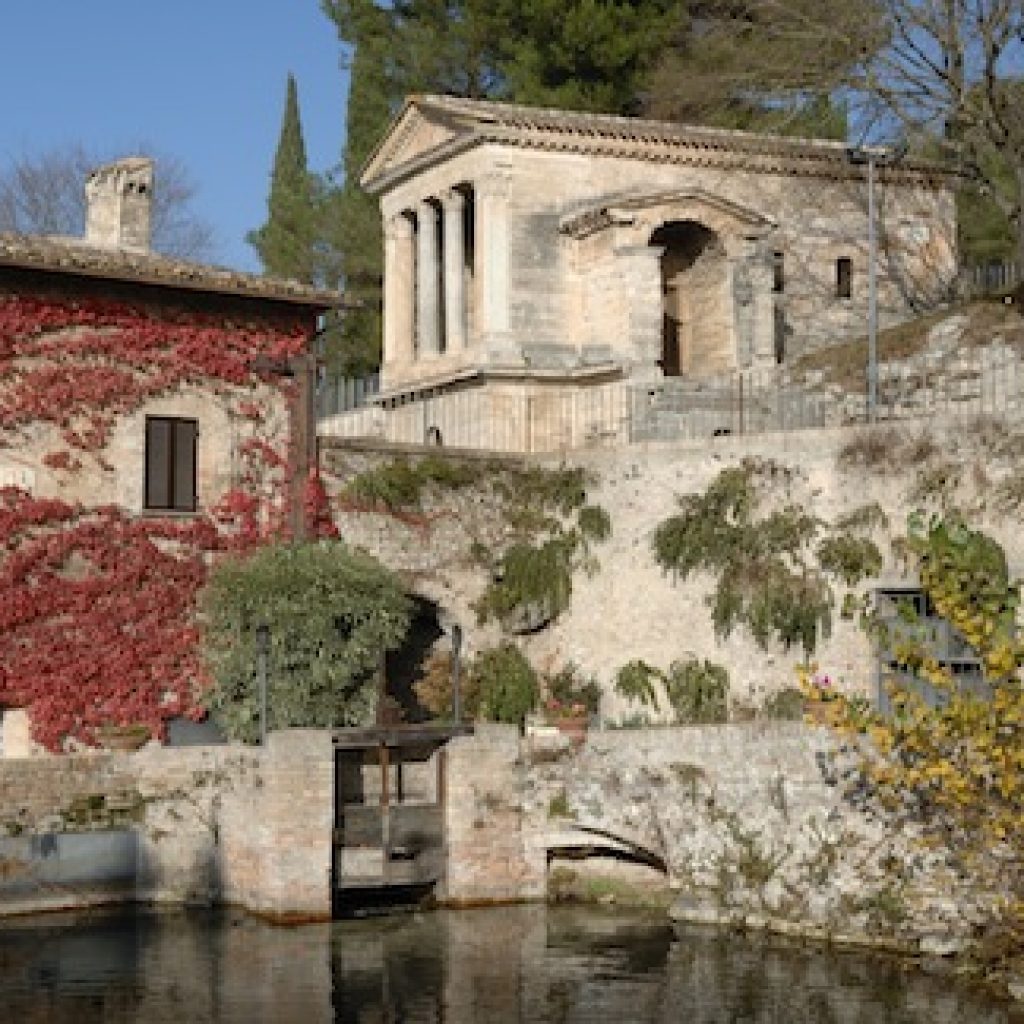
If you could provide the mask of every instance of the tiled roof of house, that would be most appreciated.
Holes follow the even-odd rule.
[[[70,274],[78,276],[155,285],[195,291],[284,302],[319,309],[336,308],[347,305],[341,292],[318,288],[295,281],[240,272],[225,268],[170,258],[154,252],[97,246],[76,238],[8,234],[0,233],[0,266]]]

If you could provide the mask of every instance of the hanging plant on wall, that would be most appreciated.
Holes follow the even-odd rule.
[[[429,517],[424,517],[424,502],[438,493],[460,491],[469,487],[488,488],[497,500],[505,538],[497,545],[488,545],[477,539],[473,545],[473,557],[488,575],[488,583],[475,608],[480,622],[497,620],[505,633],[518,634],[542,630],[569,606],[574,573],[596,569],[591,546],[605,540],[611,534],[611,521],[605,509],[588,502],[588,490],[594,481],[580,468],[517,467],[497,462],[463,463],[433,454],[416,461],[398,458],[353,477],[342,496],[349,506],[384,511],[407,523],[414,514],[419,525],[429,525]]]
[[[748,629],[762,649],[777,641],[787,648],[798,644],[807,655],[814,651],[820,639],[829,635],[835,601],[829,575],[851,585],[878,572],[883,561],[877,547],[867,535],[851,532],[871,527],[873,520],[845,522],[825,539],[814,558],[813,544],[827,526],[790,501],[764,512],[763,492],[766,483],[789,479],[787,471],[775,463],[748,460],[722,471],[704,492],[680,497],[680,512],[657,526],[652,543],[656,563],[680,580],[700,571],[715,578],[715,587],[707,599],[717,636],[728,637],[738,625]]]
[[[583,469],[563,467],[555,471],[537,468],[507,472],[496,479],[495,488],[504,501],[504,515],[514,540],[495,554],[477,545],[477,559],[488,569],[491,579],[475,606],[480,623],[495,618],[505,632],[515,634],[534,632],[550,623],[569,607],[575,570],[596,571],[596,564],[591,555],[591,544],[605,540],[611,534],[611,522],[604,508],[587,503],[587,489],[591,482]]]

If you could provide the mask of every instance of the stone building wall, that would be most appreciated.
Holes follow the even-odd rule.
[[[8,759],[0,762],[0,915],[129,900],[184,903],[227,902],[276,919],[325,919],[331,914],[330,876],[333,817],[333,755],[329,733],[294,730],[272,734],[266,749],[235,747],[162,748],[155,745],[133,754],[90,754]],[[128,836],[136,861],[113,884],[104,881],[106,847],[88,856],[81,865],[64,864],[59,875],[71,881],[53,886],[45,881],[53,873],[46,857],[62,855],[62,837],[112,835]]]
[[[264,385],[244,389],[223,385],[216,388],[190,385],[145,402],[137,410],[119,417],[102,452],[80,454],[81,469],[71,472],[45,464],[46,455],[63,447],[58,426],[37,422],[22,430],[16,445],[0,451],[0,486],[16,484],[39,498],[55,498],[88,506],[116,504],[132,514],[143,513],[145,472],[146,416],[165,416],[197,420],[198,428],[196,482],[199,511],[208,511],[230,489],[240,485],[243,473],[242,444],[256,437],[282,449],[288,438],[287,407],[281,394]],[[262,404],[269,414],[257,424],[232,412],[233,406],[241,399]]]
[[[1024,543],[1016,526],[1014,447],[1024,430],[1020,421],[954,417],[857,430],[816,430],[634,446],[628,449],[574,453],[539,465],[580,464],[594,475],[588,499],[608,511],[612,526],[610,539],[593,547],[594,572],[575,572],[570,607],[547,628],[517,640],[537,668],[554,671],[569,661],[604,686],[603,717],[616,722],[638,710],[614,694],[613,678],[623,663],[638,658],[663,669],[691,654],[726,666],[736,702],[757,706],[771,693],[796,684],[795,666],[806,659],[803,651],[773,643],[763,650],[741,626],[727,638],[716,637],[707,600],[713,581],[701,574],[676,582],[655,563],[650,542],[656,526],[677,511],[679,495],[703,491],[722,470],[751,458],[776,471],[764,489],[767,504],[789,501],[831,524],[858,508],[876,502],[888,517],[888,526],[871,533],[885,560],[880,576],[857,587],[857,593],[911,582],[890,543],[905,532],[909,512],[954,507],[966,510],[972,523],[991,533],[1006,549],[1012,575],[1024,571]],[[428,495],[422,514],[403,518],[341,501],[337,506],[342,537],[372,553],[407,578],[411,589],[438,603],[448,617],[462,625],[469,653],[498,642],[496,626],[477,624],[473,605],[487,582],[470,549],[474,540],[495,551],[508,539],[498,503],[485,489]],[[874,652],[857,619],[840,615],[844,589],[836,586],[831,635],[820,641],[813,658],[850,692],[872,693],[876,684]],[[331,492],[339,495],[358,472],[390,460],[395,454],[324,448],[324,461]]]
[[[785,322],[785,353],[788,360],[864,330],[868,297],[867,185],[857,174],[801,174],[795,166],[709,166],[596,154],[538,150],[485,144],[422,167],[381,195],[381,210],[385,225],[417,208],[424,197],[445,196],[455,186],[472,189],[477,199],[475,288],[493,285],[494,315],[485,317],[464,348],[414,356],[411,341],[398,352],[385,352],[385,388],[448,380],[470,366],[513,364],[533,368],[545,361],[567,366],[604,356],[632,365],[657,355],[635,351],[634,340],[661,331],[660,253],[650,234],[667,220],[692,220],[712,229],[728,250],[723,282],[738,329],[746,322],[753,350],[730,353],[745,365],[774,363],[773,306],[777,305]],[[956,222],[952,190],[885,175],[877,183],[879,237],[878,300],[881,326],[897,323],[947,297],[956,272]],[[574,236],[565,225],[587,209],[613,208],[643,196],[666,196],[650,211],[631,208],[602,229]],[[852,260],[851,297],[837,296],[837,262],[841,257]],[[771,295],[774,253],[783,255],[785,284],[782,294]],[[498,249],[507,265],[489,279]],[[758,219],[756,234],[743,217]]]

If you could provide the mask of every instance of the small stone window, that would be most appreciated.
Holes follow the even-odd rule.
[[[785,253],[776,250],[773,254],[773,292],[777,294],[782,294],[785,290]]]
[[[197,420],[169,417],[146,417],[144,509],[148,511],[183,512],[195,512],[197,508],[196,477],[198,425]]]
[[[852,283],[853,275],[852,260],[847,257],[842,257],[836,260],[836,297],[842,299],[850,299],[852,296]]]

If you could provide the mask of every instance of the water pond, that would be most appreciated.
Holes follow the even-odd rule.
[[[949,978],[904,969],[890,960],[818,950],[784,948],[771,943],[697,931],[676,930],[655,918],[609,908],[527,906],[408,914],[281,929],[234,912],[124,911],[18,919],[0,924],[0,1020],[19,1024],[166,1021],[212,1024],[271,1022],[381,1024],[385,1022],[592,1024],[600,1022],[684,1022],[694,1024],[1010,1024],[1011,1008],[951,983]]]

